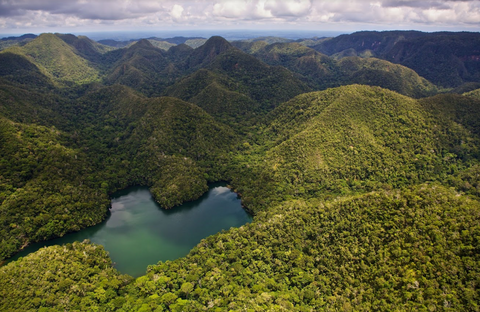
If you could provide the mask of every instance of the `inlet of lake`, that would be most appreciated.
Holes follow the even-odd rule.
[[[148,265],[155,264],[159,261],[173,260],[187,255],[192,248],[202,239],[232,227],[239,227],[251,221],[252,217],[242,208],[239,196],[224,185],[219,183],[210,185],[209,191],[199,199],[168,210],[161,208],[154,200],[147,187],[131,187],[112,194],[110,214],[105,221],[95,226],[51,240],[32,244],[7,261],[13,261],[45,246],[60,245],[88,239],[92,242],[102,245],[108,252],[116,268],[122,273],[137,277],[145,274]]]

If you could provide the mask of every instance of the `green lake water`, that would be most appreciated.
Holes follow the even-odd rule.
[[[187,255],[190,250],[204,238],[232,227],[239,227],[252,220],[251,216],[242,208],[240,200],[236,194],[222,184],[215,184],[210,187],[209,191],[200,198],[169,210],[162,209],[153,199],[147,187],[131,187],[112,195],[111,212],[107,220],[95,226],[73,233],[68,234],[61,238],[42,242],[31,245],[8,261],[17,259],[45,246],[65,244],[88,239],[95,243],[103,245],[108,252],[117,269],[121,272],[136,277],[145,274],[148,265],[155,264],[159,261],[173,260]]]

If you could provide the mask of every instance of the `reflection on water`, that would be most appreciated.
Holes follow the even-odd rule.
[[[16,259],[45,246],[61,244],[89,239],[93,242],[104,246],[120,272],[136,276],[144,275],[147,266],[161,261],[172,260],[185,256],[202,239],[208,236],[233,227],[238,227],[250,221],[251,217],[241,206],[240,200],[236,194],[222,184],[216,184],[211,186],[209,191],[200,198],[169,210],[162,209],[154,200],[146,187],[132,187],[113,194],[111,204],[111,212],[107,220],[102,223],[75,233],[69,234],[61,238],[31,245],[12,259]]]

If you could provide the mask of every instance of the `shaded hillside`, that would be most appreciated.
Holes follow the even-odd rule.
[[[480,33],[435,33],[425,37],[412,39],[398,42],[393,48],[386,52],[384,58],[387,60],[404,65],[415,70],[420,75],[433,82],[445,87],[455,87],[469,81],[480,81],[480,51],[478,47],[480,46]]]
[[[257,114],[261,113],[259,104],[246,95],[247,89],[244,87],[240,90],[238,83],[234,80],[226,76],[205,69],[201,69],[190,75],[182,79],[174,85],[166,89],[165,94],[176,97],[195,104],[202,108],[211,115],[230,125],[234,125],[253,118]]]
[[[165,95],[178,97],[196,104],[215,116],[228,123],[235,122],[234,118],[240,123],[266,111],[270,110],[282,102],[311,89],[291,72],[281,66],[270,66],[247,54],[233,47],[222,38],[218,37],[210,40],[203,46],[192,51],[188,60],[187,64],[198,64],[193,67],[203,66],[203,68],[181,79],[176,83],[165,90]]]
[[[386,32],[359,32],[348,35],[342,35],[323,42],[313,47],[317,50],[328,55],[347,56],[359,56],[376,57],[406,66],[414,70],[421,76],[436,84],[445,87],[456,87],[471,81],[480,81],[480,54],[478,48],[480,44],[480,33],[450,32],[427,33],[408,31],[388,31]]]
[[[71,122],[56,112],[65,104],[65,100],[57,95],[53,94],[46,94],[35,88],[33,90],[21,85],[13,85],[9,82],[0,79],[0,115],[6,117],[15,122],[37,124],[47,126],[51,126],[55,125],[62,128]]]
[[[197,106],[174,98],[146,98],[123,86],[116,85],[92,91],[76,101],[62,101],[58,98],[36,97],[38,93],[22,92],[11,87],[0,89],[0,97],[6,99],[2,111],[13,118],[26,122],[42,122],[49,127],[40,126],[33,124],[15,123],[1,116],[1,127],[0,202],[3,215],[0,231],[0,240],[5,242],[0,249],[0,257],[5,258],[30,242],[61,236],[68,232],[99,223],[106,216],[109,193],[128,186],[141,184],[149,186],[156,200],[165,208],[170,208],[185,201],[196,199],[207,190],[207,182],[225,179],[228,161],[226,157],[239,140],[231,129],[219,123]],[[61,126],[63,131],[54,128],[54,124]],[[21,210],[22,205],[29,205]]]
[[[58,37],[74,48],[75,48],[78,53],[84,58],[92,62],[100,63],[102,60],[102,55],[107,52],[113,50],[113,49],[105,45],[103,45],[92,40],[85,36],[75,36],[71,34],[54,34]]]
[[[355,53],[364,54],[369,53],[374,56],[378,57],[384,54],[395,46],[396,43],[402,40],[413,38],[423,37],[426,34],[418,31],[384,31],[380,32],[376,31],[362,31],[349,34],[341,35],[321,42],[317,45],[312,47],[316,50],[327,55],[332,55],[343,51],[352,49]]]
[[[346,75],[345,80],[342,84],[347,84],[344,82],[363,84],[373,86],[377,86],[391,90],[407,96],[417,98],[435,95],[438,91],[437,87],[427,80],[421,77],[414,71],[409,68],[382,60],[374,58],[364,59],[356,57],[344,58],[338,61],[338,65],[341,72]]]
[[[39,126],[14,123],[0,116],[0,131],[1,157],[0,170],[1,174],[0,183],[0,207],[2,214],[0,225],[0,239],[2,243],[0,249],[0,255],[2,259],[11,255],[30,242],[44,240],[62,236],[68,232],[96,224],[103,220],[107,213],[109,202],[106,192],[99,192],[101,182],[97,178],[92,166],[85,154],[80,150],[66,147],[62,142],[62,134],[54,128],[48,128]]]
[[[81,84],[99,80],[99,74],[97,70],[72,47],[54,34],[43,34],[21,47],[12,47],[3,51],[24,56],[41,70],[43,74],[55,81],[60,83]]]
[[[432,112],[438,117],[442,119],[452,121],[463,126],[476,136],[480,138],[480,98],[476,97],[474,92],[472,96],[464,96],[453,94],[444,94],[420,100],[420,104]],[[468,144],[466,141],[462,144]]]
[[[5,83],[10,84],[22,85],[29,88],[48,89],[54,88],[52,80],[48,77],[34,64],[25,56],[9,52],[0,53],[0,77],[5,80]]]
[[[106,78],[107,85],[116,83],[131,87],[142,92],[147,95],[158,95],[164,86],[172,82],[179,74],[178,68],[166,58],[165,52],[160,49],[153,46],[149,41],[144,39],[125,49],[113,52],[120,58],[114,64]]]
[[[378,59],[364,59],[356,57],[343,58],[337,61],[312,49],[297,43],[270,44],[269,45],[255,51],[254,56],[271,65],[280,65],[285,67],[294,72],[301,74],[308,83],[316,90],[322,90],[330,87],[334,87],[356,83],[374,86],[378,86],[392,90],[411,97],[423,97],[432,95],[437,92],[437,88],[432,84],[409,68]]]
[[[187,68],[192,69],[206,66],[210,63],[219,55],[229,50],[234,48],[230,43],[223,38],[218,36],[214,36],[209,39],[202,45],[194,50],[190,55],[186,61]]]
[[[0,39],[0,51],[11,46],[19,45],[23,45],[37,37],[37,35],[31,34],[26,34],[21,36],[15,37],[5,37]]]

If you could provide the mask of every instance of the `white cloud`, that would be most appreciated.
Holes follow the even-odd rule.
[[[401,28],[420,29],[425,26],[437,25],[439,30],[446,27],[471,28],[480,25],[480,0],[456,1],[429,0],[425,1],[403,0],[339,0],[335,1],[315,0],[193,0],[176,1],[172,0],[8,0],[0,0],[0,32],[8,32],[8,29],[45,29],[52,28],[52,31],[58,31],[58,27],[88,27],[111,24],[113,28],[141,27],[145,25],[158,27],[183,26],[200,28],[205,27],[243,28],[276,27],[318,28],[327,27],[331,29],[359,25],[373,25],[378,28]]]
[[[272,13],[272,15],[279,17],[288,16],[304,16],[308,14],[311,8],[311,4],[310,0],[269,0],[265,3],[264,8]]]
[[[170,15],[176,20],[180,20],[182,16],[184,9],[181,5],[175,4],[171,10]]]

